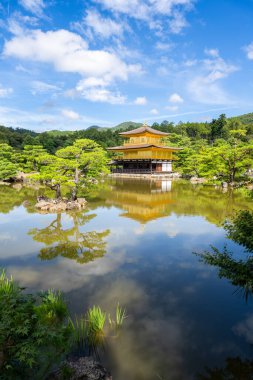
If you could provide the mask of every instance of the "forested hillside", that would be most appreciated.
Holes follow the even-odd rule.
[[[247,113],[249,114],[239,115],[241,116],[231,118],[231,120],[238,120],[243,124],[253,124],[253,113]]]
[[[210,122],[200,123],[191,122],[174,124],[167,121],[160,123],[153,123],[152,128],[170,133],[166,139],[166,145],[184,148],[178,153],[173,168],[186,176],[204,177],[211,181],[225,181],[231,183],[235,181],[243,181],[251,176],[251,171],[253,167],[253,122],[245,123],[245,120],[250,120],[250,116],[245,115],[241,117],[228,119],[223,114]],[[57,155],[64,148],[69,147],[81,139],[88,139],[95,142],[104,148],[123,144],[123,138],[118,134],[120,130],[132,129],[140,125],[129,122],[121,124],[121,129],[117,130],[102,128],[95,126],[79,131],[54,131],[39,133],[22,129],[0,127],[0,160],[2,158],[0,165],[0,179],[6,179],[20,170],[28,171],[37,170],[36,165],[32,167],[29,160],[34,156],[36,161],[46,154]]]
[[[0,143],[6,143],[20,151],[26,145],[42,145],[49,153],[53,153],[58,149],[72,144],[76,139],[85,138],[91,139],[95,141],[105,148],[111,146],[117,145],[122,143],[122,139],[118,132],[140,127],[141,123],[125,122],[111,128],[101,128],[97,126],[92,126],[84,130],[76,131],[59,131],[55,130],[46,132],[39,133],[21,128],[13,128],[0,126]],[[166,120],[160,123],[153,123],[152,128],[189,138],[193,141],[203,139],[210,143],[219,138],[226,139],[231,132],[243,141],[247,141],[252,138],[253,132],[253,113],[245,115],[226,119],[225,115],[221,115],[218,119],[214,119],[210,122],[201,123],[195,122],[188,122],[175,124]]]

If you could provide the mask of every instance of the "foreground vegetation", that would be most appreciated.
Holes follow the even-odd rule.
[[[35,295],[28,294],[2,271],[0,278],[0,308],[1,312],[0,325],[0,379],[44,379],[70,354],[74,352],[79,355],[96,354],[105,346],[106,339],[111,336],[117,336],[126,316],[125,311],[118,304],[116,308],[115,319],[95,305],[84,314],[71,319],[66,305],[60,292],[51,290]]]

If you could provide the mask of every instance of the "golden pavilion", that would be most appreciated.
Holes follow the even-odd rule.
[[[167,146],[163,141],[164,138],[170,134],[153,129],[145,124],[142,126],[133,130],[119,133],[122,137],[126,139],[122,146],[108,148],[108,150],[117,153],[111,162],[112,170],[113,172],[126,173],[158,173],[163,174],[172,172],[172,167],[173,153],[181,149],[181,148]]]

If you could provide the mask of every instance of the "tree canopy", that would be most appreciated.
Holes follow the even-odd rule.
[[[76,182],[81,183],[85,173],[85,178],[94,177],[100,169],[104,171],[106,161],[103,149],[113,146],[122,145],[123,140],[119,133],[122,129],[91,127],[85,130],[75,131],[53,131],[38,133],[19,128],[15,129],[0,126],[0,145],[2,151],[2,163],[0,167],[0,179],[6,180],[15,175],[19,168],[24,172],[39,171],[47,183],[54,182],[53,187],[56,183],[73,185],[73,198],[75,198]],[[175,155],[174,169],[186,176],[194,176],[203,177],[213,180],[229,182],[239,181],[247,177],[248,170],[253,167],[253,126],[252,117],[238,118],[228,118],[223,114],[209,122],[180,122],[176,124],[165,120],[160,123],[153,123],[152,128],[169,133],[168,137],[164,139],[167,146],[180,146],[184,149]],[[130,131],[134,126],[130,123],[124,123],[118,126]],[[50,178],[50,172],[57,172],[57,179]],[[50,159],[49,155],[55,158]]]

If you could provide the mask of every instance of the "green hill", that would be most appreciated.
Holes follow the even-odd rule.
[[[71,135],[75,133],[75,131],[70,131],[54,130],[49,130],[51,131],[47,131],[46,133],[51,136],[58,137],[56,136],[61,136],[66,135],[64,136],[68,135]]]
[[[125,130],[124,131],[130,128],[133,129],[141,127],[144,124],[142,123],[138,123],[130,121],[126,122],[121,123],[114,127],[110,128],[113,131]]]
[[[93,125],[85,129],[87,130],[91,130],[91,129],[95,130],[99,130],[106,129],[99,126],[95,125]]]
[[[229,118],[232,120],[239,120],[241,123],[246,124],[253,124],[253,113],[247,113],[249,114],[245,114],[238,116]]]

